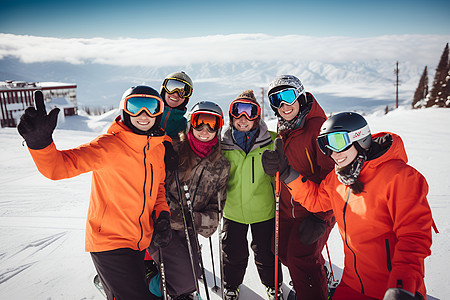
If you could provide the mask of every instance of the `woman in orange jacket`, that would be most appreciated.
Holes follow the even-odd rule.
[[[91,142],[70,150],[58,150],[52,140],[52,133],[56,126],[59,109],[54,109],[47,115],[41,91],[35,93],[35,107],[27,108],[18,126],[18,130],[25,140],[38,170],[49,179],[56,180],[73,177],[83,173],[92,171],[92,187],[86,227],[85,250],[90,253],[107,295],[108,299],[149,299],[151,295],[145,282],[144,271],[144,254],[153,236],[155,244],[165,246],[170,238],[169,208],[166,202],[164,185],[165,165],[162,160],[172,148],[168,138],[160,127],[160,120],[164,106],[160,96],[152,87],[139,86],[128,89],[124,94],[120,105],[121,113],[111,125],[107,134],[101,135]]]
[[[311,211],[325,211],[333,209],[344,245],[345,260],[342,279],[333,296],[333,300],[348,299],[426,299],[426,292],[424,281],[424,259],[430,254],[432,217],[427,199],[428,187],[426,180],[417,170],[407,164],[407,157],[402,140],[398,135],[387,132],[371,135],[369,127],[365,119],[357,113],[340,113],[331,117],[323,124],[317,141],[321,150],[335,161],[335,172],[330,173],[319,185],[307,180],[290,167],[284,155],[280,140],[276,150],[264,153],[263,160],[266,172],[273,174],[279,171],[281,180],[290,188],[294,199]]]

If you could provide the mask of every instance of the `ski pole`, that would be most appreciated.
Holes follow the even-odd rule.
[[[163,299],[165,300],[169,299],[167,297],[167,288],[166,284],[165,271],[163,259],[162,252],[161,248],[159,246],[159,251],[160,269],[161,278],[163,293]]]
[[[328,245],[327,243],[325,244],[328,257],[329,261],[330,268],[333,280],[334,282],[335,280],[334,273],[333,271],[331,259],[329,251]]]
[[[195,227],[194,216],[193,208],[187,184],[185,182],[183,188],[184,188],[187,205],[190,213],[191,219],[191,223],[193,228],[194,236],[198,252],[199,263],[200,263],[202,274],[205,291],[207,299],[208,300],[210,300],[210,298],[206,277],[205,270],[202,257],[202,254],[198,238],[197,232]]]
[[[278,249],[279,229],[279,196],[280,198],[279,191],[279,187],[280,183],[279,178],[279,173],[277,170],[276,177],[276,182],[275,203],[275,254],[275,300],[279,299],[278,298]]]
[[[222,194],[218,191],[218,214],[219,218],[218,225],[219,251],[220,266],[221,290],[222,297],[223,299],[224,283],[224,279],[223,260],[222,241],[222,207],[221,198]]]
[[[211,257],[212,267],[214,282],[214,286],[212,288],[213,291],[217,292],[219,288],[217,285],[216,280],[215,271],[214,260],[213,253],[212,240],[210,236],[209,239],[210,249]]]
[[[197,279],[197,277],[194,264],[193,253],[192,244],[191,244],[188,230],[186,218],[184,210],[184,205],[183,205],[181,188],[180,186],[178,172],[179,171],[175,170],[175,178],[178,192],[179,200],[179,204],[181,208],[181,210],[185,232],[186,240],[190,257],[191,266],[193,273],[193,277],[195,285],[196,291],[195,299],[199,299],[199,289]]]

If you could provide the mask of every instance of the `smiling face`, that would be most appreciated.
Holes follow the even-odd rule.
[[[181,98],[178,94],[177,92],[170,94],[166,92],[165,95],[165,101],[169,107],[174,108],[175,108],[183,104],[186,98]]]
[[[247,119],[243,114],[240,118],[233,118],[233,127],[239,131],[243,132],[247,132],[251,130],[253,128],[254,124],[255,121],[251,121]]]
[[[199,129],[193,129],[193,134],[196,139],[203,142],[207,142],[212,140],[216,135],[217,131],[211,132],[210,133],[206,127],[207,126],[203,126]]]
[[[142,131],[147,131],[152,128],[155,123],[155,117],[152,117],[148,115],[145,111],[142,111],[139,115],[134,117],[130,115],[130,120],[132,124],[133,125],[138,129]]]
[[[288,105],[285,103],[282,104],[280,108],[278,108],[278,112],[281,117],[287,121],[289,121],[295,118],[297,115],[299,111],[299,103],[300,102],[296,101],[291,105]]]
[[[350,164],[356,157],[358,153],[358,152],[354,145],[352,145],[349,149],[338,153],[333,151],[331,154],[331,157],[339,167],[344,167]]]

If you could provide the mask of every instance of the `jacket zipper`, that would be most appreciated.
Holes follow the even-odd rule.
[[[147,140],[147,145],[145,146],[143,150],[144,158],[144,172],[143,195],[143,203],[141,212],[138,219],[139,224],[140,228],[140,238],[138,242],[137,241],[137,246],[138,250],[141,250],[140,245],[141,240],[142,242],[143,234],[143,228],[141,220],[142,216],[144,213],[146,205],[147,199],[146,195],[147,177],[147,168],[146,159],[147,161],[146,148],[149,150],[149,144]],[[153,167],[151,163],[150,165],[150,192],[149,196],[151,196],[152,192],[153,180]]]
[[[166,130],[167,122],[170,115],[171,108],[170,106],[168,112],[164,121],[164,130]]]
[[[386,252],[387,258],[387,268],[390,273],[392,269],[392,264],[390,254],[390,247],[389,240],[387,239],[385,239]]]
[[[254,162],[254,158],[252,155],[252,183],[255,183],[255,177]]]
[[[348,187],[347,186],[348,190],[347,197],[343,210],[344,234],[345,232],[345,243],[348,249],[353,253],[354,259],[354,267],[356,275],[357,275],[360,282],[361,288],[361,293],[364,294],[364,286],[360,276],[357,270],[357,260],[355,252],[351,249],[348,243],[347,234],[346,214],[346,210],[348,205],[348,202],[350,197],[351,189]]]
[[[309,153],[308,148],[305,147],[305,153],[308,159],[310,166],[312,174],[314,174],[314,167],[311,159]],[[295,207],[293,198],[291,195],[290,201],[291,205],[292,217],[295,218]]]

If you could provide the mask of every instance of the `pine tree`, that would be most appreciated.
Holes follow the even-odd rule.
[[[436,106],[441,107],[445,107],[446,97],[444,89],[446,80],[449,70],[449,47],[448,43],[447,43],[441,56],[438,66],[437,65],[435,76],[429,98],[427,102],[426,107]]]
[[[445,83],[444,94],[445,99],[446,99],[445,103],[445,107],[450,108],[450,60],[449,63],[449,71],[448,71]]]
[[[420,79],[419,84],[415,92],[412,104],[412,108],[421,108],[425,106],[425,99],[428,93],[428,81],[427,66],[425,66],[424,70]]]

